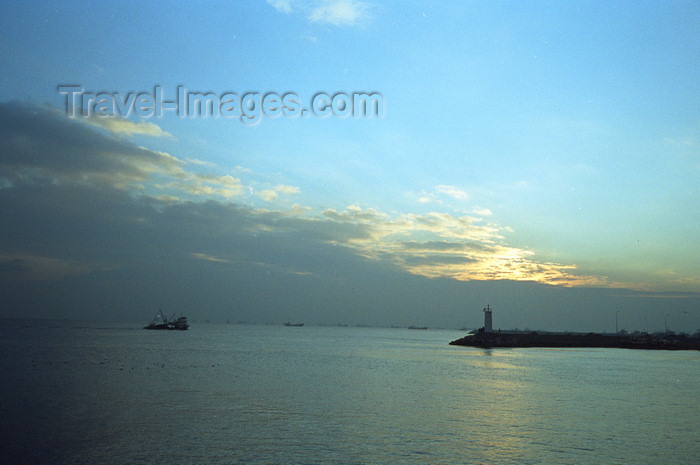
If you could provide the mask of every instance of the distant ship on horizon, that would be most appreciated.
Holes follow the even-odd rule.
[[[181,316],[176,319],[174,314],[169,319],[163,314],[162,309],[159,309],[150,324],[149,324],[142,329],[155,330],[187,330],[189,326],[186,316]]]
[[[303,327],[304,325],[304,323],[292,323],[288,321],[284,323],[284,326],[291,327]]]

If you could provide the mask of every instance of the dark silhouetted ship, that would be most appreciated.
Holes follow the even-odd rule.
[[[144,329],[155,330],[187,330],[189,326],[186,316],[181,316],[176,319],[174,314],[169,319],[163,314],[162,309],[159,309],[150,324],[144,327]]]

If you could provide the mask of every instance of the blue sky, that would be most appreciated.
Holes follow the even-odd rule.
[[[19,101],[22,105],[6,107],[8,127],[0,183],[6,196],[28,186],[73,184],[111,197],[126,195],[131,202],[153,202],[154,212],[219,205],[257,219],[274,214],[290,223],[272,222],[235,232],[242,236],[275,235],[280,244],[292,237],[342,249],[351,259],[328,257],[338,270],[355,262],[412,277],[461,283],[516,282],[636,296],[626,308],[659,308],[659,296],[671,297],[684,325],[700,325],[697,305],[700,288],[700,182],[700,6],[695,2],[385,2],[346,0],[210,2],[204,6],[187,2],[30,4],[6,6],[2,19],[0,102]],[[306,107],[316,92],[380,92],[385,114],[378,118],[262,117],[256,126],[225,118],[130,117],[118,123],[102,118],[74,118],[62,131],[74,155],[52,153],[59,140],[39,155],[11,137],[21,131],[25,141],[45,136],[31,118],[57,127],[66,102],[56,86],[76,84],[88,91],[118,93],[151,92],[157,84],[171,98],[181,84],[193,92],[296,93]],[[94,278],[102,272],[131,269],[136,263],[91,251],[58,247],[51,238],[27,239],[15,212],[6,212],[7,238],[0,253],[4,262],[28,271],[33,286],[53,286],[47,276]],[[181,278],[196,264],[264,266],[270,261],[247,245],[225,246],[225,230],[218,247],[201,238],[188,244],[184,216],[167,231],[180,245],[169,259],[182,261]],[[274,266],[293,276],[322,272],[307,264],[292,240]],[[87,211],[65,212],[78,229],[94,220]],[[329,296],[315,296],[319,308],[333,307]],[[393,289],[374,301],[388,302],[402,289]],[[138,232],[126,228],[122,234],[139,243]],[[144,254],[162,258],[153,242]],[[521,311],[540,306],[535,297]],[[123,226],[137,217],[125,211]],[[20,107],[29,114],[12,116]]]

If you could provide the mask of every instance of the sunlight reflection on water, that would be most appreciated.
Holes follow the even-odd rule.
[[[3,380],[7,409],[16,414],[14,428],[6,428],[14,453],[53,463],[466,463],[691,463],[700,453],[700,440],[695,432],[700,406],[700,354],[596,349],[564,350],[519,349],[487,350],[447,346],[459,334],[448,331],[416,331],[362,328],[287,328],[284,327],[200,326],[181,334],[156,334],[124,328],[51,328],[5,331],[1,340],[4,353]]]

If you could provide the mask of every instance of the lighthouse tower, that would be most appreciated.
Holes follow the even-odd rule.
[[[491,332],[492,330],[492,311],[489,306],[488,304],[487,307],[483,309],[484,313],[485,313],[484,328],[484,332]]]

